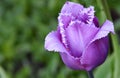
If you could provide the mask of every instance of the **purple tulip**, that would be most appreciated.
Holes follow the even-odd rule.
[[[104,62],[107,56],[108,52],[109,45],[108,40],[108,35],[110,32],[114,33],[114,29],[112,21],[106,20],[102,26],[99,26],[99,23],[96,17],[95,15],[94,17],[94,7],[92,6],[85,8],[81,5],[77,3],[69,2],[67,1],[64,5],[58,18],[58,27],[56,31],[53,31],[48,34],[45,40],[45,48],[49,51],[54,51],[59,52],[62,59],[65,64],[66,65],[70,68],[78,70],[85,70],[89,71],[93,69],[98,66]]]

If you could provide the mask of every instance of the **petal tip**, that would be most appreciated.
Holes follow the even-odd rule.
[[[49,51],[62,52],[66,52],[66,50],[60,39],[60,33],[57,31],[53,31],[51,32],[46,36],[45,41],[45,46],[44,44],[45,49]]]
[[[111,27],[108,27],[110,32],[113,32],[111,33],[115,34],[114,27],[114,25],[112,21],[108,20],[106,20],[104,24],[108,25],[109,26]]]

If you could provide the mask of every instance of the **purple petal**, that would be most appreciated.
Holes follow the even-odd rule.
[[[66,30],[66,36],[69,49],[71,51],[71,55],[75,56],[76,57],[80,57],[81,56],[83,51],[88,44],[94,37],[96,34],[98,30],[96,27],[90,26],[87,24],[85,24],[79,21],[76,21],[72,22],[68,28]]]
[[[77,3],[69,2],[67,1],[64,5],[61,11],[61,13],[70,13],[75,16],[79,14],[77,13],[79,13],[82,8],[83,10],[83,6]]]
[[[90,42],[86,48],[86,49],[83,53],[82,57],[81,58],[81,64],[85,66],[86,70],[88,70],[88,71],[94,68],[102,63],[103,63],[106,58],[108,50],[108,36],[107,38],[108,33],[112,32],[113,34],[114,32],[114,30],[113,23],[107,20],[102,26],[97,33],[91,42]]]
[[[99,24],[98,19],[97,17],[94,17],[93,22],[97,28],[98,26],[99,28]]]
[[[78,18],[78,19],[87,24],[92,24],[93,23],[94,15],[94,11],[95,13],[94,8],[95,7],[91,6],[90,7],[82,9],[79,13]]]
[[[68,14],[64,13],[66,14],[60,13],[58,18],[59,24],[59,26],[64,26],[62,27],[67,28],[69,24],[71,21],[72,20],[75,18],[70,14]]]
[[[60,53],[62,59],[65,65],[72,69],[78,70],[83,69],[83,68],[80,63],[80,58],[75,58],[72,56],[68,54],[64,53]]]
[[[45,49],[49,50],[47,51],[52,51],[63,52],[67,52],[65,48],[60,39],[60,34],[56,31],[54,32],[49,33],[45,39]]]
[[[107,36],[110,32],[115,33],[114,31],[114,27],[112,22],[108,20],[106,20],[106,21],[99,30],[98,32],[91,42],[91,43],[95,41],[96,40],[100,39]]]
[[[85,8],[81,5],[77,3],[69,2],[67,1],[63,7],[61,11],[60,15],[62,14],[66,15],[70,15],[72,19],[72,20],[77,19],[78,19],[83,22],[88,24],[92,24],[94,16],[94,11],[95,13],[94,8],[95,7],[91,6],[87,8]],[[63,19],[61,20],[65,21],[68,19]],[[62,16],[60,16],[60,17],[61,17]]]
[[[59,24],[58,24],[60,31],[60,32],[62,39],[63,44],[64,42],[65,47],[67,47],[67,42],[65,32],[66,27],[67,28],[69,24],[72,19],[72,16],[69,14],[63,14],[61,13],[58,18]]]
[[[81,58],[81,62],[80,60],[81,63],[87,71],[94,69],[96,67],[104,62],[107,56],[108,50],[108,37],[104,37],[104,38],[97,40],[90,45],[89,46],[85,51],[84,53],[83,51],[83,54]]]

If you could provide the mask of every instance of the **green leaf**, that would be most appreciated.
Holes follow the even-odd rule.
[[[117,32],[120,31],[120,19],[116,19],[118,20],[115,20],[114,25],[115,23],[115,29]]]
[[[67,67],[62,67],[59,73],[58,73],[57,78],[68,78],[67,76],[69,75],[69,74],[72,71],[68,68]],[[69,78],[70,78],[70,77]]]
[[[120,64],[120,60],[119,62],[120,57],[120,53],[119,50],[120,52],[120,47],[118,43],[118,40],[116,35],[112,35],[113,46],[115,58],[114,56],[115,60],[114,67],[114,78],[120,78],[120,68],[119,70]]]
[[[99,67],[98,68],[95,72],[95,74],[94,72],[95,78],[114,78],[112,76],[113,70],[112,72],[113,65],[114,61],[113,63],[114,59],[114,55],[110,55],[112,56],[109,56],[107,60],[106,60],[104,64],[103,64]]]
[[[24,67],[19,70],[15,76],[15,78],[28,78],[33,75],[30,73],[32,72],[30,66],[29,65],[25,65]]]
[[[0,65],[0,78],[8,78],[5,72]]]

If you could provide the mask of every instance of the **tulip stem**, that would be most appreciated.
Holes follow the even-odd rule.
[[[87,71],[88,75],[89,78],[94,78],[93,73],[92,71]]]

